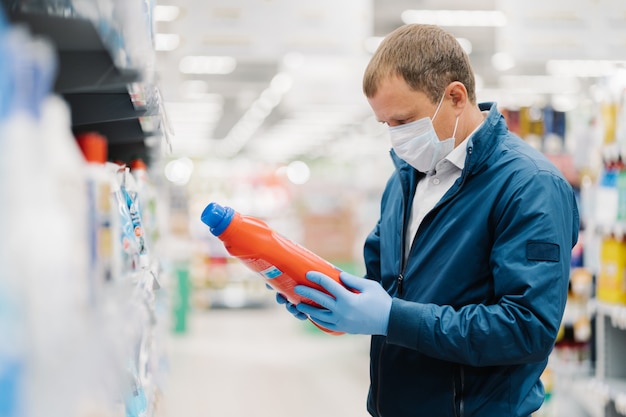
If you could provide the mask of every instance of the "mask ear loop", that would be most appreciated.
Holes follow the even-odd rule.
[[[435,112],[432,118],[431,117],[431,121],[434,121],[435,118],[442,105],[443,101],[445,97],[445,91],[443,96],[442,94],[442,96],[439,102]]]
[[[455,135],[457,130],[459,119],[460,115],[459,117],[458,115],[455,121],[455,124],[454,129],[452,134],[452,138],[456,141]]]
[[[431,117],[431,122],[435,120],[434,119],[438,113],[439,109],[440,109],[442,104],[445,97],[445,92],[444,94],[440,100],[440,101],[432,118]],[[452,134],[452,138],[456,140],[455,136],[457,129],[459,120],[459,116],[456,117],[454,129]]]

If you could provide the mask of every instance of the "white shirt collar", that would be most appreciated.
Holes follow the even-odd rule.
[[[481,127],[484,122],[484,120],[469,135],[456,147],[447,155],[444,159],[449,161],[461,170],[464,168],[465,161],[467,153],[467,145],[468,141],[477,131]]]
[[[447,160],[453,164],[461,170],[463,170],[467,152],[466,148],[468,140],[471,135],[464,140],[448,154],[445,158]]]

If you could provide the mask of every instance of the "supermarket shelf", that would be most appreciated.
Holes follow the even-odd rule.
[[[76,125],[73,130],[77,133],[81,133],[91,131],[98,131],[109,139],[109,145],[130,144],[141,142],[147,137],[146,133],[141,129],[141,125],[137,119],[131,119],[129,120],[119,120],[112,122],[93,123],[76,127]]]
[[[93,123],[112,122],[126,120],[135,120],[147,114],[147,110],[140,110],[135,108],[127,92],[98,93],[71,93],[63,95],[67,103],[70,105],[72,113],[72,123],[74,127],[89,125]]]
[[[609,224],[600,224],[596,225],[595,232],[600,236],[613,236],[617,239],[623,239],[626,235],[626,221],[616,221]]]
[[[575,378],[567,382],[569,385],[569,398],[575,401],[585,412],[589,417],[602,417],[608,400],[605,394],[605,391],[600,383],[594,378]]]
[[[589,302],[589,307],[593,313],[600,314],[606,317],[610,318],[611,325],[616,328],[620,330],[626,330],[626,305],[612,304],[600,301],[596,299]]]
[[[609,385],[609,394],[611,399],[618,414],[626,417],[626,380],[611,379],[605,382]]]
[[[71,109],[72,121],[72,130],[76,133],[96,131],[108,138],[110,159],[124,159],[141,158],[149,163],[151,155],[145,139],[161,135],[161,130],[147,131],[143,128],[141,118],[148,116],[158,116],[161,110],[158,105],[140,106],[135,104],[129,91],[129,85],[142,82],[142,73],[139,69],[121,68],[116,65],[113,57],[116,52],[108,49],[92,21],[76,17],[66,17],[36,12],[7,11],[8,19],[15,24],[25,24],[33,34],[48,39],[56,47],[58,59],[58,69],[53,91],[63,96]]]
[[[590,302],[590,311],[596,315],[596,342],[597,346],[596,373],[592,386],[592,392],[601,399],[604,409],[604,417],[626,416],[626,362],[623,351],[626,344],[626,306],[618,304],[612,304],[595,299]]]
[[[611,378],[605,379],[593,379],[587,386],[589,389],[587,396],[590,392],[594,397],[607,411],[609,416],[626,416],[626,380]]]
[[[558,354],[553,354],[550,358],[548,367],[552,370],[554,377],[554,382],[550,399],[544,406],[545,412],[538,416],[551,417],[568,415],[574,417],[603,417],[605,408],[608,398],[605,394],[605,388],[593,376],[593,369],[590,361],[576,361]]]
[[[59,67],[58,75],[55,85],[55,92],[63,93],[97,91],[109,89],[113,87],[122,87],[129,83],[140,80],[140,72],[135,70],[119,68],[115,65],[111,54],[106,47],[92,22],[88,20],[74,17],[69,18],[33,12],[8,11],[8,17],[14,23],[26,24],[33,34],[47,39],[53,43],[58,51]]]

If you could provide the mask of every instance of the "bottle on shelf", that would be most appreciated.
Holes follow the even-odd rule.
[[[156,209],[157,204],[154,186],[149,175],[147,166],[142,159],[135,159],[130,162],[130,171],[136,183],[138,199],[138,204],[144,230],[144,238],[147,246],[151,246],[158,238],[157,222],[156,220],[157,216]]]
[[[79,146],[87,163],[88,202],[90,217],[90,238],[89,247],[90,251],[89,258],[92,281],[92,297],[96,297],[99,292],[98,288],[104,283],[113,280],[113,241],[112,218],[111,179],[105,167],[107,159],[107,149],[108,143],[106,137],[95,132],[88,132],[77,135],[76,139]]]
[[[264,277],[268,285],[281,294],[291,303],[296,304],[301,302],[313,304],[311,300],[302,297],[294,292],[295,286],[301,284],[313,287],[324,292],[323,288],[307,280],[305,276],[308,271],[318,271],[327,275],[340,283],[339,275],[341,271],[337,267],[305,248],[279,234],[258,218],[243,215],[229,207],[224,207],[212,201],[204,210],[200,218],[210,229],[211,233],[222,241],[229,254],[239,259],[249,268]],[[313,322],[318,327],[327,333],[337,335],[342,333],[331,331],[320,326]]]
[[[611,303],[617,303],[626,305],[626,242],[622,239],[611,236],[606,238],[602,241],[600,253],[600,270],[597,282],[597,297],[599,300]]]

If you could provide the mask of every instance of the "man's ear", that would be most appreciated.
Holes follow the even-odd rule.
[[[458,81],[456,81],[451,83],[448,87],[448,95],[452,100],[453,104],[457,110],[461,110],[467,105],[468,101],[468,94],[464,84]]]

